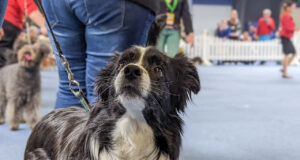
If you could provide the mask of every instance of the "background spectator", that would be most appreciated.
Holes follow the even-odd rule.
[[[238,40],[240,36],[241,32],[241,25],[238,17],[238,13],[237,10],[232,10],[231,15],[231,17],[229,21],[228,20],[228,24],[231,30],[230,37],[230,39]]]
[[[265,9],[263,12],[263,17],[260,18],[258,22],[257,33],[258,36],[260,41],[272,40],[272,35],[275,29],[275,22],[273,18],[271,16],[272,13],[270,9]]]
[[[254,41],[258,40],[257,31],[257,27],[253,24],[249,24],[249,30],[248,28],[249,36],[250,36],[252,41]]]
[[[7,9],[4,19],[3,28],[4,32],[4,36],[0,42],[0,47],[6,47],[11,49],[13,48],[13,44],[15,40],[23,29],[23,19],[25,15],[25,7],[24,0],[8,0]],[[44,19],[33,0],[27,0],[27,13],[30,19],[36,24],[40,27],[41,31],[42,34],[47,35],[47,30],[44,24]]]
[[[244,41],[250,42],[253,41],[251,36],[250,35],[248,31],[245,31],[245,33],[244,31],[241,39]]]
[[[218,25],[217,31],[217,35],[219,38],[228,39],[229,39],[231,31],[226,20],[222,20]]]
[[[281,18],[281,27],[280,34],[281,40],[283,47],[283,52],[285,55],[282,63],[283,67],[282,71],[283,73],[283,78],[290,78],[290,77],[287,72],[287,68],[288,66],[293,60],[296,56],[296,51],[293,43],[291,39],[293,37],[295,30],[295,23],[291,15],[291,13],[293,13],[296,7],[296,3],[293,1],[288,0],[288,1],[285,2],[283,6],[283,10],[284,12]]]
[[[160,0],[160,13],[163,14],[167,14],[166,26],[164,30],[162,32],[159,39],[158,49],[163,52],[168,53],[166,54],[170,57],[174,57],[175,55],[179,50],[180,35],[181,35],[180,31],[181,29],[180,25],[180,21],[182,18],[187,37],[186,42],[191,45],[195,44],[194,43],[194,38],[192,22],[191,16],[187,0]],[[167,48],[166,52],[165,48]]]

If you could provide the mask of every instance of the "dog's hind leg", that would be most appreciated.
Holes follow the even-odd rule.
[[[5,122],[5,114],[7,102],[6,99],[5,94],[1,93],[0,94],[0,124],[4,124]]]
[[[10,129],[11,130],[18,130],[19,128],[19,123],[17,115],[18,114],[16,109],[16,105],[15,102],[11,101],[13,100],[8,100],[7,105],[7,113]]]
[[[35,125],[36,125],[39,120],[40,116],[40,96],[38,95],[34,97],[30,104],[29,104],[24,108],[26,116],[26,123],[27,123],[29,128],[32,129],[33,129]]]

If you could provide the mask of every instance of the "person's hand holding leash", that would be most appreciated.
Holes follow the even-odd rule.
[[[41,34],[45,36],[48,36],[48,32],[45,26],[43,27],[41,27],[40,30]]]
[[[3,28],[0,28],[0,41],[4,35],[4,31]]]
[[[191,31],[191,33],[189,33],[187,37],[186,42],[193,47],[194,45],[194,35]]]

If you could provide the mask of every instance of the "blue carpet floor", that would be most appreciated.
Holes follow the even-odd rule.
[[[201,93],[193,97],[194,101],[188,105],[187,113],[184,115],[185,123],[185,130],[182,149],[181,160],[300,160],[300,154],[299,150],[300,146],[300,68],[295,67],[291,67],[290,74],[293,75],[293,79],[285,80],[280,77],[279,66],[259,67],[229,66],[227,67],[199,67],[199,72],[202,84],[202,88]],[[0,160],[19,160],[23,159],[23,154],[27,139],[30,133],[26,125],[21,125],[21,130],[13,132],[9,131],[7,124],[0,126]],[[42,104],[43,108],[43,115],[52,110],[54,104],[57,86],[57,74],[54,72],[43,72],[42,76],[43,88]]]

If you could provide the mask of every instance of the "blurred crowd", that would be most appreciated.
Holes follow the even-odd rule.
[[[261,19],[260,17],[257,22],[249,22],[246,27],[246,30],[243,31],[239,18],[237,10],[232,10],[231,15],[229,20],[221,20],[216,30],[216,36],[225,40],[228,39],[246,41],[250,42],[251,41],[266,41],[271,40],[275,38],[276,31],[276,27],[274,19],[272,17],[272,11],[268,8],[263,10]]]

